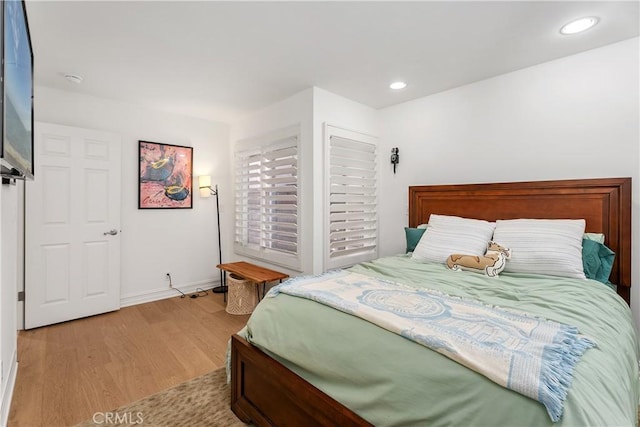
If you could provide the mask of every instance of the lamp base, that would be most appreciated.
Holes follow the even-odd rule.
[[[220,286],[212,288],[211,291],[214,293],[227,293],[228,289],[229,288],[225,285],[226,286]]]

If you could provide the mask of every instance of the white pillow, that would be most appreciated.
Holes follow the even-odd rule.
[[[449,255],[454,254],[477,255],[484,255],[488,243],[491,239],[496,224],[487,221],[450,216],[431,214],[428,222],[429,226],[424,233],[414,251],[412,257],[417,260],[444,263]]]
[[[505,268],[505,272],[533,273],[575,278],[585,278],[582,260],[582,241],[585,229],[585,220],[552,220],[530,219],[518,219],[514,220],[497,220],[493,240],[511,249],[512,255]]]

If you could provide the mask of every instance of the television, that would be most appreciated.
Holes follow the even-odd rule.
[[[34,179],[33,92],[33,56],[25,2],[20,0],[3,0],[2,5],[2,37],[1,98],[1,119],[2,131],[0,137],[0,167],[2,176],[21,179]]]

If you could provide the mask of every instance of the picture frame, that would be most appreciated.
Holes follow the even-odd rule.
[[[189,147],[139,140],[139,170],[138,209],[191,209],[193,205],[193,148]]]

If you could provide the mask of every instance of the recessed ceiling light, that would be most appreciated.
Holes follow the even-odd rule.
[[[401,81],[399,81],[391,83],[389,87],[394,90],[400,90],[406,88],[407,84],[406,83]]]
[[[561,28],[560,33],[566,35],[570,35],[579,33],[587,30],[591,28],[597,24],[599,20],[597,17],[585,17],[583,18],[577,19],[568,23]]]
[[[64,78],[69,82],[71,83],[78,84],[82,83],[83,79],[81,76],[73,74],[64,74]]]

